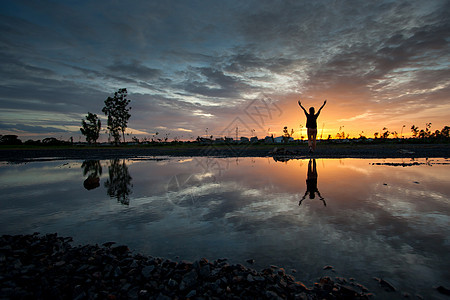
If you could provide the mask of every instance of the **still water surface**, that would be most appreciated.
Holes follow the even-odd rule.
[[[242,263],[249,259],[255,259],[254,269],[262,269],[272,264],[297,271],[294,275],[308,285],[323,275],[352,277],[380,295],[374,277],[384,278],[403,292],[444,299],[433,287],[450,285],[450,159],[440,159],[411,161],[398,159],[327,159],[275,161],[271,158],[201,158],[141,159],[97,161],[39,161],[23,164],[1,164],[0,169],[0,234],[47,233],[57,232],[61,235],[74,237],[75,243],[102,243],[110,241],[127,244],[138,252],[178,260],[182,259],[193,260],[203,257],[210,259],[228,258],[231,263]],[[322,270],[327,265],[333,266],[334,270]]]

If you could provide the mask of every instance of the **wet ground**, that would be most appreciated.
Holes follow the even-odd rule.
[[[63,148],[32,148],[24,149],[19,147],[14,149],[6,148],[0,149],[0,161],[22,162],[37,159],[79,159],[83,160],[92,159],[131,158],[146,156],[172,156],[176,157],[185,156],[246,157],[260,157],[273,156],[273,150],[277,149],[279,155],[284,155],[283,149],[289,157],[303,158],[308,157],[321,158],[405,158],[450,157],[450,144],[380,144],[319,144],[316,153],[312,154],[308,153],[308,148],[306,144],[296,145],[252,145],[248,144],[242,145],[184,145],[174,146],[170,145],[129,147],[101,147],[91,148],[85,147]]]
[[[438,286],[448,287],[450,252],[448,241],[450,212],[450,161],[444,158],[358,159],[294,159],[290,157],[179,157],[175,158],[139,156],[131,159],[85,160],[37,160],[14,164],[6,162],[0,164],[1,222],[2,234],[58,233],[63,236],[72,236],[76,243],[97,244],[112,241],[127,245],[138,252],[177,261],[184,259],[192,261],[205,257],[211,261],[226,257],[230,264],[242,264],[260,271],[274,264],[310,287],[322,277],[355,279],[377,295],[389,297],[403,297],[403,293],[446,299],[436,290]],[[387,281],[396,290],[389,292],[381,285]]]

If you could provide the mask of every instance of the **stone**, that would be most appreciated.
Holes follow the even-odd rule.
[[[274,272],[272,268],[269,269],[265,268],[267,269],[263,269],[262,272],[263,275],[270,275],[274,273],[272,272]]]
[[[57,297],[64,299],[181,299],[187,298],[200,299],[218,299],[222,298],[235,299],[345,299],[353,297],[367,299],[369,293],[358,293],[360,289],[364,292],[368,290],[361,285],[351,282],[359,290],[343,285],[346,280],[332,280],[328,277],[321,278],[319,283],[315,283],[315,289],[310,289],[300,282],[296,282],[292,275],[287,275],[284,269],[277,266],[258,272],[241,264],[228,264],[224,258],[210,263],[207,259],[203,258],[193,263],[185,262],[178,263],[165,259],[131,253],[127,246],[112,247],[113,243],[100,247],[96,245],[88,245],[72,247],[69,243],[71,238],[61,238],[54,234],[44,236],[4,236],[0,237],[0,264],[0,282],[2,282],[0,293],[4,298],[31,299],[35,298],[50,299]],[[380,284],[384,284],[385,280],[377,279]],[[446,289],[441,287],[437,288],[445,293]]]
[[[130,268],[137,268],[139,265],[136,260],[133,260],[130,265]]]
[[[104,273],[109,273],[115,268],[112,265],[108,264],[107,264],[104,269],[104,271],[103,269]],[[79,270],[81,269],[77,270],[77,274],[78,273],[82,272]],[[85,265],[86,266],[82,266],[87,268],[86,269],[90,266]]]
[[[82,274],[80,273],[82,273],[90,267],[89,265],[83,265],[79,267],[76,271],[76,273]],[[111,270],[108,271],[111,271],[112,270],[112,266],[111,265]]]
[[[87,296],[85,292],[81,286],[82,285],[77,285],[74,287],[72,299],[75,300],[80,300],[86,298],[86,296]]]
[[[120,245],[120,246],[113,247],[112,249],[112,253],[115,255],[122,255],[130,251],[128,247],[129,246],[124,245]]]
[[[183,277],[182,282],[185,286],[187,288],[192,287],[197,281],[198,276],[196,271],[194,270],[192,270],[189,272],[184,276]]]
[[[339,290],[344,297],[356,297],[358,295],[357,291],[355,291],[352,287],[345,285],[341,285]]]
[[[127,292],[131,287],[131,284],[130,283],[126,283],[121,287],[121,291],[123,292]]]
[[[335,277],[335,280],[340,283],[347,283],[347,280],[345,278],[341,277]]]
[[[444,287],[444,286],[440,286],[436,288],[439,293],[450,296],[450,290]]]
[[[148,279],[151,275],[152,272],[154,271],[155,267],[154,265],[149,265],[151,266],[145,266],[142,270],[141,272],[144,277]]]
[[[200,262],[198,261],[194,261],[193,266],[197,271],[199,271],[201,267]]]
[[[275,265],[270,265],[270,268],[275,269],[279,269],[279,267]]]
[[[197,295],[197,291],[195,290],[191,290],[186,296],[186,298],[190,298],[196,296]]]
[[[369,291],[365,286],[361,284],[357,284],[357,288],[358,287],[364,292],[368,292]]]
[[[65,261],[59,261],[55,263],[54,266],[59,267],[63,266],[65,263]]]
[[[319,285],[323,290],[327,291],[331,291],[333,289],[334,285],[333,279],[332,281],[331,278],[327,276],[324,277],[320,278]]]
[[[308,291],[309,290],[302,282],[298,281],[294,283],[300,288],[300,289],[304,291]]]
[[[108,242],[101,244],[105,247],[109,247],[108,248],[115,244],[117,242]]]
[[[130,299],[139,299],[139,289],[138,287],[134,287],[130,289],[127,294],[127,298]]]
[[[287,284],[285,280],[283,279],[282,278],[278,284],[283,287],[286,288],[287,286]]]
[[[281,299],[275,292],[271,291],[266,291],[265,295],[267,299],[271,299],[276,300]]]
[[[164,293],[159,293],[158,298],[157,296],[156,300],[172,300],[172,298],[163,294]]]
[[[178,282],[171,278],[170,278],[168,282],[169,287],[173,288],[178,286]]]
[[[379,284],[380,282],[381,287],[383,287],[386,291],[395,292],[396,290],[396,288],[391,284],[385,280],[384,279],[380,279]]]
[[[200,269],[199,273],[200,277],[208,277],[210,275],[211,271],[209,264],[205,264],[207,265],[202,266]]]
[[[120,267],[118,266],[114,269],[113,276],[116,277],[120,277],[122,275],[122,271]]]
[[[215,277],[218,276],[221,271],[222,270],[218,268],[214,268],[214,266],[211,272],[210,275],[211,276]]]

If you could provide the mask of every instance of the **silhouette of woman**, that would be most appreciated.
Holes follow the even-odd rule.
[[[322,109],[325,105],[326,103],[326,99],[324,102],[316,114],[315,115],[315,111],[314,107],[310,107],[309,110],[309,114],[306,110],[302,105],[300,99],[298,102],[299,105],[303,110],[305,114],[307,119],[307,123],[306,123],[308,139],[309,152],[311,153],[315,151],[316,149],[317,126],[317,119]]]
[[[316,192],[319,197],[321,201],[323,201],[324,206],[326,206],[326,203],[324,199],[321,195],[317,187],[317,179],[318,177],[316,165],[316,160],[314,159],[310,159],[308,166],[307,178],[306,181],[307,189],[304,195],[300,201],[299,202],[299,207],[309,192],[309,198],[314,200]]]

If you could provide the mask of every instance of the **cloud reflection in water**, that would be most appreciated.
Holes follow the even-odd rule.
[[[389,165],[372,165],[373,161],[382,163],[386,160],[344,159],[316,159],[317,188],[326,199],[326,208],[319,197],[298,204],[309,188],[305,183],[314,171],[314,161],[296,160],[276,162],[270,158],[215,158],[215,169],[206,167],[196,159],[186,160],[171,159],[162,161],[146,160],[102,161],[97,164],[108,168],[108,175],[97,171],[101,186],[91,190],[84,189],[82,184],[89,172],[82,172],[81,163],[70,162],[71,168],[52,162],[0,167],[0,191],[5,196],[2,200],[1,225],[5,233],[42,231],[74,236],[80,242],[102,242],[114,240],[155,256],[176,257],[195,259],[203,256],[211,258],[226,257],[238,262],[254,257],[257,268],[275,264],[297,269],[299,277],[312,279],[322,274],[322,266],[332,264],[341,276],[358,277],[370,283],[373,276],[387,278],[400,288],[413,292],[435,285],[448,285],[450,253],[449,235],[450,195],[450,166],[446,164],[416,165],[401,167]],[[29,178],[30,173],[41,174],[39,182],[21,181],[20,178]],[[113,191],[128,191],[121,196],[110,191],[113,182],[123,182]],[[108,194],[127,202],[112,201]],[[62,171],[59,183],[56,174]],[[43,178],[52,178],[48,185]]]

